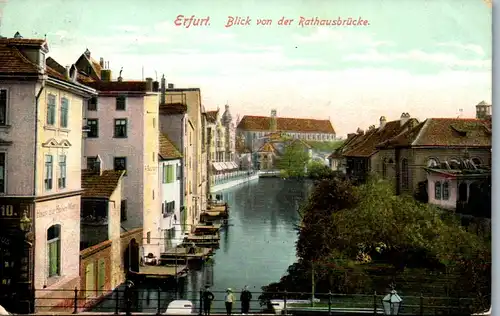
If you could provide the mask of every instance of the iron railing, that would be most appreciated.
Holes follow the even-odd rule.
[[[97,312],[105,314],[137,313],[156,314],[161,314],[165,313],[170,302],[174,300],[188,300],[192,302],[194,314],[203,315],[203,291],[177,291],[173,285],[169,287],[174,289],[156,288],[127,288],[122,286],[113,292],[75,290],[36,290],[36,312],[63,312],[75,314],[85,312]],[[382,298],[388,293],[358,294],[314,293],[314,300],[311,300],[312,293],[306,292],[265,292],[251,291],[252,297],[250,308],[250,313],[290,314],[299,315],[305,312],[330,315],[339,313],[362,314],[383,314]],[[471,315],[475,305],[475,299],[469,298],[414,296],[399,293],[403,300],[400,309],[399,315]],[[211,314],[219,314],[226,313],[225,300],[225,291],[211,291],[215,297],[211,304]],[[241,292],[235,290],[232,313],[240,315],[242,306],[240,299]]]

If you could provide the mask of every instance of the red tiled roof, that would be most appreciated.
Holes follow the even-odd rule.
[[[216,122],[217,117],[219,110],[215,110],[217,111],[207,111],[206,114],[207,121],[214,123]]]
[[[345,152],[351,148],[350,145],[354,143],[356,139],[357,139],[363,136],[362,134],[349,134],[346,140],[336,149],[330,154],[328,158],[340,158],[342,157],[342,153]]]
[[[390,140],[382,145],[386,147],[407,147],[430,146],[467,147],[491,147],[491,132],[486,121],[475,119],[447,118],[429,118],[411,130]]]
[[[182,158],[182,155],[172,142],[170,140],[167,135],[163,134],[159,134],[159,154],[160,158],[164,160],[173,159],[177,159]]]
[[[14,73],[31,74],[35,74],[39,73],[37,66],[30,61],[15,47],[9,45],[3,44],[0,39],[0,73]]]
[[[102,174],[100,175],[93,171],[89,170],[82,170],[82,187],[84,190],[81,197],[109,198],[113,193],[116,189],[118,185],[121,178],[125,171],[106,170],[102,171]]]
[[[370,157],[378,151],[377,145],[396,136],[418,124],[418,120],[411,118],[401,126],[401,120],[398,120],[387,122],[383,128],[376,128],[370,131],[361,144],[342,154],[347,157]]]
[[[147,86],[145,81],[89,81],[85,84],[101,92],[147,92]]]
[[[51,57],[48,57],[46,60],[46,65],[53,69],[54,70],[60,73],[60,74],[64,74],[66,72],[66,68],[60,64]]]
[[[304,119],[300,118],[291,118],[277,117],[276,120],[277,126],[277,130],[281,131],[292,132],[328,133],[335,133],[333,126],[329,120]],[[245,115],[239,123],[237,127],[238,129],[255,131],[269,131],[270,129],[271,117],[259,116],[253,116]]]
[[[43,46],[46,42],[46,40],[42,39],[12,38],[0,38],[0,45],[18,46],[33,47],[39,47]]]

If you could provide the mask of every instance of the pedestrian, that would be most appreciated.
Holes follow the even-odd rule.
[[[214,299],[215,298],[214,295],[210,290],[208,285],[206,285],[204,290],[202,299],[203,301],[204,314],[205,316],[209,316],[210,314],[211,306],[212,302]]]
[[[228,316],[231,315],[232,310],[232,306],[235,299],[231,288],[229,288],[226,290],[225,301],[226,312]]]
[[[248,286],[246,285],[245,284],[244,288],[241,293],[240,297],[242,314],[247,314],[249,313],[250,303],[252,296],[251,292],[248,290]]]

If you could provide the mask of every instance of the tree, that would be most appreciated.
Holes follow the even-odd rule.
[[[383,292],[392,281],[398,284],[398,289],[409,295],[420,295],[421,292],[430,296],[474,297],[474,310],[488,309],[491,281],[491,237],[480,236],[467,231],[454,216],[442,212],[430,205],[417,202],[411,196],[395,196],[392,187],[384,181],[372,179],[358,188],[338,179],[318,181],[308,201],[301,209],[302,220],[299,228],[297,246],[298,264],[289,273],[300,271],[304,274],[311,275],[311,266],[317,267],[314,271],[318,292],[337,291],[344,293]],[[287,288],[299,288],[303,291],[310,291],[310,284],[289,284],[304,278],[299,276],[286,276],[282,278]]]
[[[309,155],[306,149],[305,145],[297,141],[290,141],[285,147],[283,154],[277,162],[277,167],[281,170],[283,174],[289,177],[304,177],[305,175],[306,164],[308,163],[309,159]]]
[[[322,179],[326,179],[334,177],[334,172],[329,167],[322,163],[318,161],[313,161],[308,164],[307,169],[307,174],[309,178],[317,180]]]

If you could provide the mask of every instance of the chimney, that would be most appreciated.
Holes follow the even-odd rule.
[[[272,109],[271,111],[270,126],[270,131],[272,132],[276,132],[277,130],[277,111],[276,109]]]
[[[70,66],[66,66],[65,77],[68,81],[69,80],[71,79],[70,71],[71,67]]]
[[[71,75],[71,81],[73,82],[77,82],[78,74],[78,70],[74,64],[71,67],[70,71]]]
[[[381,116],[379,120],[380,122],[380,128],[383,128],[385,125],[387,121],[386,122],[386,118],[385,116]]]
[[[162,75],[161,82],[161,94],[160,98],[161,102],[160,104],[165,104],[166,92],[166,81],[164,75]],[[169,85],[170,87],[170,84]]]
[[[101,72],[101,80],[104,81],[111,81],[111,74],[112,76],[111,70],[107,69],[102,69]]]
[[[375,129],[375,125],[370,125],[368,129],[369,130],[371,131]]]
[[[364,131],[358,127],[357,131],[356,132],[357,134],[362,135],[364,134]]]
[[[174,84],[172,83],[168,83],[168,89],[174,89]]]
[[[404,112],[401,114],[400,121],[400,125],[403,126],[411,117],[409,113]]]
[[[104,58],[101,57],[100,60],[100,67],[103,68],[104,68]]]
[[[154,82],[153,80],[153,92],[159,92],[159,88],[160,90],[159,86],[160,86],[159,82],[155,80]]]
[[[147,79],[146,77],[146,91],[150,92],[153,91],[153,79],[148,77]]]

